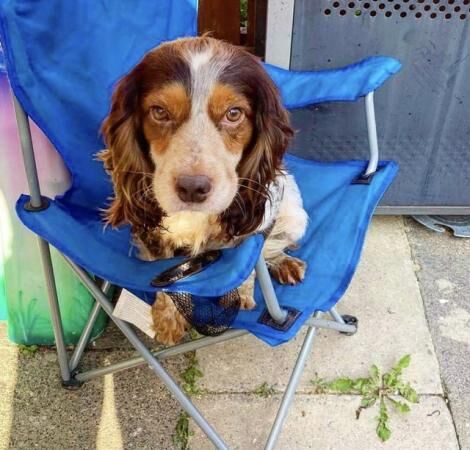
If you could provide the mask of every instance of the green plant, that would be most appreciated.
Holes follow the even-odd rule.
[[[196,340],[200,338],[201,338],[201,334],[196,330],[193,328],[191,328],[189,332],[190,341],[191,340]]]
[[[275,394],[275,389],[271,386],[270,386],[265,382],[264,382],[253,391],[255,395],[261,396],[259,397],[267,398]]]
[[[203,377],[203,373],[200,368],[195,352],[188,355],[188,367],[182,372],[181,376],[183,380],[182,386],[185,392],[189,395],[198,395],[202,393],[201,388],[197,384],[198,380]]]
[[[28,346],[28,345],[19,344],[17,347],[20,354],[27,357],[34,356],[32,355],[36,354],[39,348],[37,345],[32,345]]]
[[[195,395],[200,395],[203,391],[197,384],[198,380],[203,377],[203,373],[200,368],[195,352],[192,352],[187,355],[188,365],[185,370],[180,374],[183,381],[182,386],[183,390],[190,396]],[[184,411],[180,413],[172,438],[174,444],[179,446],[180,450],[185,450],[189,448],[189,440],[193,433],[189,428],[189,415]],[[191,338],[194,339],[198,337],[191,332]]]
[[[189,447],[189,440],[193,433],[189,428],[189,415],[185,412],[181,412],[176,425],[174,433],[172,437],[173,443],[178,446],[182,450],[187,450]]]
[[[369,371],[369,377],[353,379],[344,377],[338,378],[329,382],[317,377],[311,381],[315,388],[317,393],[329,391],[347,394],[358,394],[362,396],[360,404],[356,411],[356,418],[359,419],[362,410],[374,406],[378,401],[379,405],[379,414],[377,417],[377,422],[376,432],[379,438],[383,441],[389,440],[391,434],[391,430],[389,426],[389,413],[387,408],[387,404],[391,405],[398,413],[406,413],[410,411],[408,403],[396,399],[391,396],[400,397],[410,403],[418,403],[419,399],[415,390],[411,387],[410,383],[405,382],[401,379],[402,371],[409,366],[411,358],[410,355],[406,355],[401,358],[389,372],[381,374],[379,369],[376,365],[372,365]]]
[[[314,378],[310,381],[313,386],[313,390],[314,394],[322,394],[328,391],[328,382],[326,381],[322,378],[318,377],[318,373],[315,373],[315,378]]]
[[[240,25],[241,27],[245,27],[247,26],[248,18],[248,0],[241,0],[240,3]]]

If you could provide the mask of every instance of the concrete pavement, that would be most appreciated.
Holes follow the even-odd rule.
[[[470,343],[468,291],[469,293],[470,242],[430,233],[413,222],[392,217],[374,218],[357,276],[338,308],[340,312],[358,315],[360,322],[359,332],[350,338],[331,331],[321,331],[317,338],[291,412],[279,442],[279,449],[457,449],[470,449],[467,412],[469,403],[468,355]],[[45,348],[28,357],[6,341],[4,325],[0,325],[0,448],[23,449],[175,449],[172,437],[180,412],[179,407],[147,368],[143,367],[90,382],[76,392],[64,391],[58,384],[55,353]],[[198,384],[205,392],[193,399],[217,427],[231,447],[248,450],[262,448],[301,341],[300,337],[286,345],[272,350],[250,337],[201,350],[196,353],[204,375]],[[411,412],[402,416],[391,414],[392,438],[383,445],[375,435],[377,408],[364,411],[358,421],[354,415],[360,399],[353,395],[317,394],[310,381],[314,378],[354,377],[365,376],[370,365],[374,363],[386,370],[405,353],[411,353],[412,361],[404,376],[419,391],[420,403],[411,407]],[[112,329],[91,350],[85,362],[87,366],[114,361],[133,354],[132,350]],[[194,429],[195,434],[189,441],[189,447],[198,450],[212,447],[198,429]],[[185,357],[179,357],[166,364],[177,378],[189,363]],[[263,382],[274,389],[274,394],[264,399],[256,391]]]
[[[449,233],[441,234],[433,232],[415,224],[410,218],[405,221],[407,235],[410,242],[417,275],[425,307],[426,315],[439,362],[444,389],[449,400],[461,446],[465,449],[470,449],[470,239],[455,238]]]

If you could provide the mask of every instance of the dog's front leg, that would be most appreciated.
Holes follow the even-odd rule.
[[[170,296],[163,292],[158,292],[154,303],[151,310],[154,331],[156,332],[155,339],[159,342],[165,345],[174,345],[180,341],[190,327],[190,325],[181,313],[179,312]]]
[[[256,304],[254,298],[254,292],[255,272],[253,271],[247,280],[242,284],[238,290],[240,297],[240,309],[246,310],[250,310],[255,308]]]

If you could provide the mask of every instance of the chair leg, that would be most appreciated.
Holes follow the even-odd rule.
[[[337,322],[341,324],[345,324],[345,322],[340,314],[337,312],[336,307],[332,307],[329,312],[333,319]]]
[[[308,326],[313,326],[319,329],[325,329],[334,330],[346,334],[346,333],[350,334],[354,334],[357,330],[356,325],[347,323],[346,322],[342,323],[337,322],[333,320],[322,319],[314,318],[316,317],[311,317],[304,323]]]
[[[298,385],[305,366],[306,360],[311,350],[317,329],[314,327],[309,327],[290,378],[288,385],[284,394],[278,411],[265,447],[265,450],[270,450],[274,449],[278,438],[288,413],[289,408],[292,402]],[[319,318],[322,314],[319,312],[315,314],[315,318]]]
[[[61,375],[64,385],[71,383],[71,377],[65,344],[63,330],[58,301],[56,286],[49,245],[46,241],[38,237],[38,241],[41,259],[45,278],[50,312],[57,352]]]
[[[74,372],[78,365],[88,342],[95,323],[98,317],[101,310],[100,304],[95,300],[93,307],[83,330],[78,342],[75,347],[69,362],[69,367],[70,371]]]
[[[343,330],[339,330],[341,334],[345,335],[350,336],[354,335],[357,331],[358,327],[358,321],[357,317],[350,315],[340,315],[337,311],[335,307],[332,307],[329,311],[330,314],[336,322],[342,326],[353,327],[353,331]]]
[[[286,319],[288,315],[288,312],[280,307],[272,282],[265,260],[262,254],[261,254],[256,264],[256,275],[260,284],[264,299],[265,299],[266,307],[271,317],[278,323],[283,323]]]
[[[68,363],[59,308],[54,275],[49,246],[47,242],[38,237],[39,248],[46,284],[50,311],[62,379],[64,384],[70,383],[71,379]],[[25,170],[30,194],[29,211],[38,211],[47,208],[48,202],[40,196],[41,194],[30,128],[28,118],[25,112],[16,97],[13,95],[13,100]]]
[[[72,355],[70,359],[69,364],[70,371],[74,372],[78,365],[88,342],[94,326],[97,319],[101,310],[101,307],[98,301],[95,300],[95,302],[81,335],[75,347]],[[105,295],[109,295],[108,294],[112,286],[111,282],[105,281],[101,287],[101,289]]]
[[[228,447],[187,396],[154,356],[151,352],[141,341],[129,324],[113,316],[113,305],[106,296],[85,271],[74,263],[64,255],[65,259],[83,283],[84,285],[100,304],[103,309],[115,323],[134,347],[142,356],[150,367],[174,396],[181,406],[202,430],[217,449],[228,450]]]

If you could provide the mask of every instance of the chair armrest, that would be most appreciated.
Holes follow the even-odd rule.
[[[285,107],[292,109],[325,102],[340,101],[354,101],[377,89],[390,77],[399,71],[402,63],[393,58],[381,56],[366,58],[359,62],[339,69],[318,71],[291,71],[265,64],[266,70],[280,90]]]

